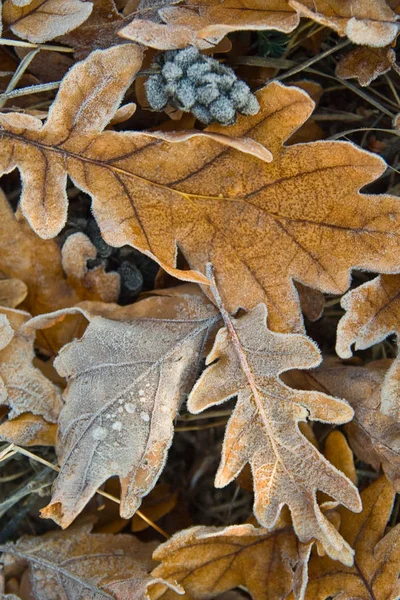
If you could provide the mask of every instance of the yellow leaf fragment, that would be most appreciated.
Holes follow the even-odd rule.
[[[151,558],[151,554],[156,544],[142,542],[131,535],[121,534],[115,535],[90,533],[92,524],[69,527],[68,531],[52,531],[41,536],[26,536],[13,543],[0,546],[5,578],[23,576],[25,572],[29,573],[32,600],[53,600],[60,598],[66,598],[100,600],[143,600],[149,598],[148,587],[158,579],[149,574],[154,564]],[[179,591],[179,587],[173,587]]]
[[[355,550],[354,566],[345,566],[326,557],[313,556],[309,563],[309,581],[306,594],[306,600],[324,600],[328,597],[338,597],[342,600],[396,600],[400,591],[398,576],[400,568],[400,525],[392,529],[384,536],[387,522],[391,513],[394,497],[394,493],[391,486],[385,477],[381,477],[361,493],[363,511],[356,516],[344,509],[340,509],[341,517],[340,533]]]
[[[80,311],[90,320],[84,336],[64,347],[55,361],[55,366],[59,373],[67,378],[68,386],[65,395],[65,405],[60,415],[57,446],[61,470],[55,483],[51,502],[42,512],[43,516],[52,518],[63,527],[67,527],[80,512],[99,487],[111,476],[118,475],[121,481],[121,517],[130,518],[139,506],[142,498],[153,488],[164,465],[173,434],[173,421],[184,397],[192,383],[202,357],[203,344],[218,319],[214,308],[204,296],[186,294],[176,295],[148,298],[127,307],[104,305],[113,320],[95,314],[102,309],[102,303],[93,303],[93,314],[88,301]],[[35,326],[46,326],[46,320],[61,318],[65,312],[59,312],[34,319]],[[123,321],[117,321],[119,311],[124,317]]]
[[[341,306],[346,310],[346,314],[342,317],[338,325],[336,351],[343,358],[348,358],[352,356],[351,345],[355,344],[355,350],[365,349],[384,340],[387,336],[394,333],[399,337],[400,329],[400,275],[382,275],[362,285],[348,293],[341,299]],[[390,416],[400,421],[400,395],[398,383],[400,376],[399,358],[397,358],[388,371],[382,390],[381,410],[383,414]]]
[[[398,17],[388,5],[385,0],[289,0],[289,5],[302,16],[310,18],[323,25],[331,28],[341,36],[347,36],[353,43],[373,47],[383,47],[392,43],[398,34],[398,26],[396,22]]]
[[[231,32],[241,30],[275,30],[287,33],[295,29],[299,22],[299,18],[295,11],[290,8],[288,0],[270,0],[266,3],[262,0],[226,0],[222,3],[218,0],[204,0],[200,4],[194,0],[187,0],[177,6],[171,6],[161,7],[157,12],[163,23],[138,18],[133,20],[130,24],[120,30],[119,35],[138,43],[162,50],[181,48],[192,45],[202,49],[207,49],[217,44],[226,35]]]
[[[11,0],[6,0],[3,4],[3,20],[18,37],[22,38],[34,43],[42,43],[53,39],[66,33],[82,24],[89,16],[93,8],[93,4],[84,0],[32,0],[19,5]]]
[[[166,134],[102,131],[115,113],[140,64],[141,51],[133,43],[95,52],[70,70],[63,82],[45,124],[27,115],[8,113],[0,116],[0,172],[9,172],[18,165],[24,184],[20,206],[33,228],[43,237],[55,236],[65,223],[67,208],[65,184],[68,173],[76,185],[92,197],[94,214],[106,242],[117,248],[128,243],[154,259],[170,274],[206,285],[205,266],[209,261],[214,265],[221,291],[230,313],[241,307],[250,309],[261,302],[267,303],[271,328],[282,331],[302,331],[302,320],[294,281],[325,292],[340,294],[348,289],[352,267],[390,273],[398,271],[400,203],[395,197],[360,195],[359,190],[382,173],[386,166],[381,159],[345,142],[315,142],[284,147],[284,143],[312,112],[313,102],[307,94],[299,89],[272,83],[257,94],[261,109],[254,117],[240,117],[232,127],[212,126],[204,132],[182,141],[179,135],[164,140]],[[272,153],[274,160],[269,163],[213,138],[214,133],[237,139],[249,137]],[[177,247],[181,250],[192,270],[183,272],[176,269]]]
[[[255,496],[254,512],[259,522],[266,528],[273,527],[284,504],[290,508],[296,533],[303,543],[315,538],[320,541],[328,554],[348,564],[352,563],[352,551],[330,522],[323,515],[317,503],[316,492],[320,489],[354,511],[361,510],[357,489],[349,480],[326,460],[300,432],[298,423],[307,419],[340,424],[350,420],[354,412],[347,403],[322,393],[290,389],[278,376],[289,369],[307,369],[317,366],[321,359],[318,349],[310,339],[301,335],[271,333],[266,326],[267,311],[264,305],[260,305],[243,317],[230,320],[226,327],[218,332],[213,348],[207,358],[208,368],[199,379],[189,397],[188,406],[190,411],[196,413],[238,395],[238,401],[226,429],[221,462],[215,481],[216,487],[224,487],[238,475],[246,463],[250,463],[253,475]]]

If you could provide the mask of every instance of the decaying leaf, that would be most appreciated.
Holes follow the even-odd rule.
[[[336,70],[336,75],[343,79],[356,78],[361,86],[367,86],[378,77],[383,74],[388,72],[392,67],[396,59],[395,53],[390,47],[376,48],[362,46],[352,50],[341,59],[337,65]]]
[[[200,5],[196,0],[186,0],[177,6],[162,6],[158,11],[158,15],[164,23],[138,18],[119,31],[119,35],[141,44],[163,50],[181,48],[192,45],[202,49],[210,48],[220,42],[224,36],[231,32],[241,30],[275,30],[289,33],[299,24],[299,18],[296,12],[290,8],[288,0],[270,0],[266,3],[262,0],[226,0],[222,3],[218,0],[203,0]]]
[[[298,423],[308,419],[342,424],[352,419],[353,411],[347,403],[322,393],[294,390],[285,385],[279,378],[280,374],[293,368],[308,369],[317,366],[321,360],[318,349],[310,339],[301,335],[275,334],[266,329],[266,305],[260,305],[243,317],[227,321],[227,326],[218,332],[214,346],[207,358],[208,368],[199,379],[189,397],[188,408],[196,414],[237,394],[238,400],[226,430],[221,463],[215,481],[216,487],[224,487],[238,475],[246,463],[250,463],[253,475],[255,495],[254,511],[259,523],[270,529],[276,522],[282,506],[287,505],[291,511],[295,531],[303,543],[315,538],[320,541],[328,554],[348,564],[352,563],[352,551],[333,526],[323,515],[317,503],[316,492],[322,490],[352,510],[361,510],[357,489],[348,479],[320,455],[318,451],[300,432]]]
[[[21,311],[9,309],[0,308],[1,323],[0,334],[0,403],[10,409],[8,415],[10,420],[25,413],[31,413],[39,416],[50,423],[56,423],[61,407],[61,395],[59,389],[52,383],[32,364],[34,353],[33,347],[35,335],[35,331],[26,329],[30,315]]]
[[[221,527],[212,527],[198,526],[178,532],[173,538],[160,546],[153,555],[154,560],[163,562],[153,572],[154,576],[174,580],[181,584],[188,596],[199,600],[219,597],[223,592],[242,585],[246,587],[253,600],[276,600],[286,598],[291,589],[295,570],[301,571],[307,563],[310,549],[309,545],[299,543],[293,530],[288,514],[285,514],[271,531],[250,524]],[[179,596],[159,583],[150,590],[151,599],[178,600]]]
[[[54,446],[56,442],[57,427],[56,423],[49,422],[39,415],[35,415],[31,413],[24,413],[12,419],[9,419],[0,424],[0,439],[22,446]]]
[[[12,577],[24,577],[28,574],[32,600],[54,600],[63,598],[95,600],[141,600],[148,599],[148,587],[158,581],[150,574],[153,564],[151,554],[156,544],[142,542],[131,535],[91,534],[91,523],[72,527],[66,531],[53,531],[37,537],[29,536],[23,537],[14,544],[0,546],[6,579]],[[163,581],[167,585],[174,585]]]
[[[214,307],[200,294],[173,295],[148,298],[127,307],[104,305],[106,315],[108,310],[113,319],[123,314],[124,321],[118,321],[96,315],[102,312],[102,303],[85,303],[85,309],[78,308],[90,322],[83,337],[64,347],[54,363],[59,373],[69,381],[64,404],[59,420],[58,449],[61,471],[55,483],[51,502],[42,512],[43,516],[52,518],[63,527],[68,526],[91,498],[101,484],[115,474],[121,479],[121,517],[130,518],[141,503],[141,498],[153,488],[163,467],[173,434],[173,421],[184,396],[196,375],[205,340],[218,318]],[[36,318],[32,324],[36,327],[48,320],[62,318],[66,311]]]
[[[378,361],[366,367],[354,367],[346,365],[322,367],[310,373],[296,373],[296,385],[319,390],[345,398],[351,405],[355,412],[354,418],[346,427],[352,449],[358,457],[378,470],[381,464],[385,473],[396,489],[400,492],[400,424],[398,420],[390,416],[383,414],[381,406],[381,389],[389,361]]]
[[[400,335],[400,276],[396,275],[388,276],[384,275],[366,283],[346,294],[341,301],[341,306],[346,310],[346,314],[342,317],[338,325],[336,351],[343,358],[348,358],[352,356],[351,345],[355,344],[355,350],[365,349],[384,340],[390,334]],[[388,372],[382,388],[382,399],[380,409],[383,413],[400,421],[400,394],[399,390],[400,366],[398,357]]]
[[[35,43],[42,43],[53,39],[58,36],[62,35],[82,24],[89,16],[93,7],[93,3],[85,0],[32,0],[23,4],[13,2],[13,0],[6,0],[3,4],[3,22],[19,37]]]
[[[82,300],[90,300],[108,302],[116,302],[118,298],[120,290],[120,275],[116,272],[106,272],[103,265],[99,265],[89,270],[87,266],[87,261],[96,258],[97,250],[89,238],[84,233],[78,232],[69,236],[65,242],[62,249],[62,264],[70,285],[75,289]]]
[[[0,279],[0,306],[8,308],[15,308],[26,298],[28,291],[27,287],[23,281],[13,278],[8,279]]]
[[[331,28],[341,36],[347,36],[353,43],[373,47],[383,47],[392,43],[398,34],[397,14],[390,8],[385,0],[289,0],[289,5],[303,16],[310,18],[323,25]]]
[[[301,315],[293,280],[323,291],[339,294],[348,288],[351,267],[394,273],[399,269],[399,200],[393,197],[359,195],[359,189],[382,173],[386,166],[381,159],[345,142],[317,142],[283,147],[283,143],[312,112],[313,104],[308,95],[298,89],[272,83],[257,94],[262,110],[254,117],[240,117],[233,127],[212,126],[202,135],[190,135],[184,142],[170,134],[167,141],[160,141],[161,133],[100,132],[113,115],[140,62],[140,51],[135,45],[128,44],[94,52],[67,73],[45,124],[27,115],[10,113],[0,116],[1,170],[6,173],[19,165],[24,183],[21,207],[34,229],[45,238],[58,233],[65,221],[67,208],[65,185],[67,170],[76,185],[92,196],[94,213],[106,242],[113,246],[132,245],[156,260],[166,271],[181,278],[207,284],[204,273],[206,262],[212,262],[229,312],[241,307],[249,309],[261,302],[267,303],[271,328],[283,331],[302,331]],[[238,139],[248,136],[272,152],[274,160],[269,164],[252,155],[243,153],[207,136],[208,132]],[[183,272],[175,269],[178,245],[193,270]]]
[[[330,596],[342,600],[396,600],[400,595],[400,586],[398,576],[400,568],[400,525],[392,529],[384,536],[387,523],[391,513],[394,497],[393,489],[385,477],[381,477],[361,493],[363,511],[356,516],[344,509],[340,509],[341,517],[340,533],[355,550],[354,566],[345,566],[326,557],[312,557],[309,564],[309,580],[306,596],[306,600],[324,600]]]

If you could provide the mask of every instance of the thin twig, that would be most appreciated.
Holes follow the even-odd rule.
[[[45,45],[32,43],[19,40],[13,40],[4,38],[0,38],[0,45],[7,45],[17,47],[33,48],[37,48],[41,50],[50,51],[54,51],[68,53],[73,53],[75,50],[72,48],[60,46],[52,45]]]
[[[273,80],[277,81],[281,81],[290,77],[308,68],[312,65],[316,63],[337,51],[341,50],[350,44],[349,40],[345,40],[335,46],[316,56],[315,56],[291,69],[282,75],[278,76]]]

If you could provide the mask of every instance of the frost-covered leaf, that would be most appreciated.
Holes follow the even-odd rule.
[[[373,47],[383,47],[392,43],[396,37],[398,32],[397,15],[388,5],[385,0],[289,0],[289,5],[303,16],[310,18],[323,25],[331,28],[341,36],[347,36],[353,43]]]
[[[286,597],[291,590],[294,576],[301,578],[301,572],[306,569],[310,548],[310,544],[299,544],[290,522],[290,517],[286,514],[272,530],[257,528],[250,524],[221,527],[196,526],[179,532],[155,550],[153,558],[162,563],[153,572],[154,576],[174,580],[181,584],[188,596],[199,600],[219,597],[224,592],[239,586],[245,586],[253,600],[280,600]],[[150,594],[152,600],[178,600],[179,595],[160,584],[152,588]]]
[[[300,89],[272,83],[257,94],[262,109],[254,117],[241,117],[232,127],[213,126],[197,136],[176,134],[101,131],[113,116],[140,63],[140,50],[131,43],[92,53],[84,62],[77,64],[64,79],[45,125],[27,115],[8,113],[0,116],[0,164],[2,173],[19,166],[24,184],[20,207],[34,228],[43,238],[56,235],[65,223],[67,208],[65,185],[68,172],[76,185],[92,196],[94,213],[106,242],[117,247],[128,244],[157,260],[166,271],[181,278],[207,284],[204,274],[206,262],[212,262],[228,309],[233,312],[240,307],[250,309],[262,301],[269,307],[269,326],[280,331],[302,331],[302,322],[294,280],[322,291],[338,294],[345,292],[349,285],[351,267],[390,273],[398,271],[400,206],[399,199],[389,196],[360,195],[359,189],[379,176],[386,167],[381,159],[345,142],[315,142],[284,147],[284,143],[312,112],[314,102]],[[272,152],[274,160],[270,163],[228,145],[228,140],[242,141],[247,137]],[[178,246],[193,270],[183,272],[175,269]],[[218,134],[218,140],[208,136]]]
[[[392,529],[384,536],[388,520],[390,516],[394,499],[393,489],[385,477],[381,477],[361,493],[363,511],[356,516],[345,509],[340,509],[341,517],[340,533],[355,550],[354,566],[348,567],[327,557],[312,557],[309,564],[309,581],[305,600],[326,600],[326,598],[337,598],[341,600],[396,600],[400,595],[400,586],[398,577],[400,570],[400,524]]]
[[[218,318],[214,306],[198,293],[177,295],[171,290],[170,295],[150,297],[127,307],[87,303],[80,309],[90,322],[82,338],[69,344],[62,349],[54,363],[59,373],[67,378],[68,386],[65,395],[65,405],[59,418],[58,451],[61,470],[54,487],[51,503],[41,512],[44,516],[53,518],[63,527],[68,526],[98,489],[110,476],[118,475],[121,481],[121,517],[130,518],[140,504],[142,498],[153,488],[164,465],[173,434],[173,422],[182,401],[196,374],[206,338]],[[62,318],[66,311],[36,318],[32,326],[46,326],[46,322]]]
[[[19,37],[35,43],[42,43],[53,39],[66,33],[82,24],[89,16],[93,7],[93,3],[85,0],[33,0],[23,3],[17,3],[12,0],[6,0],[3,4],[3,19],[5,24]]]
[[[343,358],[348,358],[352,356],[351,345],[355,343],[355,350],[362,350],[380,342],[391,334],[400,335],[400,276],[396,275],[388,276],[383,275],[362,285],[346,294],[341,301],[341,306],[346,310],[346,314],[342,317],[338,325],[336,351]],[[400,371],[400,358],[396,358],[388,372],[382,387],[382,397],[380,409],[383,413],[400,421],[400,393],[399,389]]]
[[[310,373],[298,373],[296,384],[301,386],[319,390],[345,398],[355,411],[354,419],[346,427],[351,446],[357,456],[365,462],[371,464],[377,471],[381,466],[396,490],[400,492],[400,423],[398,419],[383,413],[382,408],[381,391],[389,361],[378,361],[366,367],[355,367],[347,365],[324,366]]]
[[[28,291],[27,287],[24,282],[18,279],[14,278],[8,279],[0,279],[0,306],[10,308],[15,308],[26,298]]]
[[[115,535],[90,533],[91,525],[72,526],[66,531],[53,531],[37,537],[27,536],[22,538],[15,543],[0,546],[5,577],[24,577],[24,572],[28,572],[32,600],[55,600],[69,598],[76,600],[143,600],[148,598],[148,587],[158,580],[149,574],[154,564],[151,558],[151,554],[157,544],[141,542],[132,535],[121,534]]]
[[[120,35],[133,41],[155,48],[164,50],[182,48],[192,45],[202,49],[210,48],[218,43],[224,36],[233,31],[248,30],[275,30],[287,33],[295,29],[299,22],[299,18],[295,11],[291,9],[287,0],[231,0],[204,0],[200,4],[195,0],[186,0],[177,6],[162,6],[157,12],[162,24],[158,19],[150,20],[145,11],[138,11],[139,18],[134,19],[130,24],[120,30]]]
[[[87,261],[91,259],[95,259],[97,255],[97,250],[89,238],[84,233],[78,232],[69,236],[65,242],[62,249],[62,265],[71,286],[75,289],[82,300],[97,300],[105,302],[117,302],[120,290],[120,277],[118,273],[114,271],[108,272],[105,271],[104,265],[99,265],[91,269],[87,268]]]
[[[336,67],[336,75],[341,78],[345,79],[356,78],[361,86],[367,86],[378,77],[391,69],[396,60],[395,53],[391,47],[375,48],[362,46],[352,50],[341,59]]]
[[[353,411],[347,403],[322,393],[290,389],[278,376],[289,369],[307,369],[317,366],[321,359],[318,349],[310,339],[301,335],[271,333],[266,326],[267,311],[264,305],[260,305],[243,317],[229,320],[227,326],[218,332],[214,346],[207,358],[208,368],[199,379],[189,397],[188,408],[195,413],[222,402],[233,396],[238,395],[236,407],[227,426],[220,466],[215,480],[216,487],[224,487],[236,477],[246,464],[250,463],[253,475],[255,495],[254,511],[260,523],[268,529],[275,524],[283,504],[290,508],[296,533],[303,543],[315,538],[320,541],[329,555],[351,564],[352,552],[333,526],[323,515],[317,503],[316,492],[322,490],[352,510],[361,510],[357,489],[347,478],[328,462],[300,432],[298,424],[308,419],[331,423],[344,423],[352,419]]]

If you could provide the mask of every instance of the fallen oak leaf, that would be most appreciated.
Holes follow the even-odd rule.
[[[148,599],[148,587],[158,580],[149,574],[153,565],[151,554],[156,544],[141,542],[132,535],[120,534],[116,535],[91,533],[92,524],[76,525],[65,531],[52,531],[38,537],[26,536],[16,542],[0,546],[6,579],[13,576],[24,577],[24,573],[28,569],[32,600],[53,600],[64,597],[75,598],[89,598],[93,600],[127,600],[141,600]],[[164,580],[163,583],[179,591],[179,587]]]
[[[339,322],[337,333],[336,351],[341,358],[348,358],[352,357],[351,345],[355,344],[355,350],[364,349],[380,342],[391,334],[395,334],[399,339],[400,331],[400,276],[396,275],[389,276],[382,275],[348,292],[341,300],[341,306],[345,309],[346,313]],[[382,413],[400,420],[400,395],[398,385],[400,366],[400,357],[393,362],[387,374],[382,390],[381,409]]]
[[[400,592],[398,576],[400,565],[400,524],[392,529],[384,536],[386,525],[391,513],[395,494],[388,480],[383,476],[362,492],[363,511],[356,516],[341,507],[341,522],[340,531],[349,544],[355,548],[354,566],[345,566],[326,557],[312,557],[309,563],[309,581],[306,594],[306,600],[325,600],[328,596],[347,600],[396,600]]]
[[[354,410],[355,414],[352,422],[346,425],[346,429],[352,449],[359,458],[377,470],[382,466],[384,472],[396,490],[400,492],[400,425],[397,419],[384,414],[381,409],[381,391],[389,361],[378,361],[365,367],[357,367],[346,365],[337,365],[322,367],[310,373],[295,372],[296,384],[303,388],[308,385],[311,389],[318,389],[330,394],[338,395],[346,399]]]
[[[399,270],[399,200],[393,197],[360,195],[359,189],[382,173],[386,165],[381,159],[345,142],[318,142],[283,147],[284,143],[311,113],[313,104],[308,95],[298,89],[272,83],[257,94],[262,110],[253,117],[242,117],[230,128],[213,126],[183,142],[169,143],[160,141],[155,133],[100,131],[111,119],[140,62],[138,47],[128,44],[94,53],[70,70],[64,80],[44,126],[26,115],[8,113],[0,116],[1,170],[8,173],[18,164],[25,183],[20,206],[34,228],[43,238],[57,234],[65,222],[67,207],[65,189],[66,167],[75,184],[92,196],[94,213],[106,242],[115,247],[130,244],[156,260],[169,274],[206,285],[205,264],[210,261],[214,264],[228,308],[233,313],[240,307],[250,309],[262,301],[267,303],[271,328],[283,331],[302,331],[302,321],[293,280],[329,293],[344,293],[350,283],[349,272],[352,268],[388,272]],[[250,137],[273,153],[275,159],[269,164],[208,138],[208,133],[223,133],[236,139]],[[182,272],[175,268],[178,246],[193,270]],[[82,93],[86,101],[82,110]]]
[[[11,0],[6,0],[3,3],[3,21],[11,30],[15,34],[19,37],[34,43],[42,43],[53,39],[81,25],[89,16],[93,8],[93,4],[84,0],[43,0],[32,0],[23,4],[17,4]]]
[[[347,36],[353,43],[373,47],[383,47],[393,43],[398,33],[397,15],[388,5],[385,0],[350,0],[346,1],[340,0],[289,0],[289,5],[300,14],[334,30],[341,36]]]
[[[19,446],[55,446],[56,441],[57,427],[56,423],[52,423],[46,420],[42,416],[29,413],[23,413],[14,418],[6,420],[0,424],[0,439]]]
[[[82,300],[88,300],[108,302],[117,302],[120,290],[120,275],[116,272],[106,272],[103,265],[99,265],[91,269],[87,268],[87,261],[91,259],[95,259],[97,255],[97,249],[91,241],[89,237],[83,233],[79,232],[68,236],[62,248],[62,264],[70,285],[75,289]]]
[[[268,4],[259,0],[226,0],[222,3],[218,0],[205,0],[200,4],[194,0],[187,0],[178,6],[171,6],[161,7],[158,11],[158,15],[164,23],[138,18],[119,31],[119,35],[130,40],[155,48],[163,50],[182,48],[192,45],[202,49],[210,48],[220,42],[224,36],[233,31],[250,30],[275,30],[288,33],[294,30],[300,21],[296,12],[290,8],[288,0],[269,0]]]
[[[153,570],[152,575],[173,580],[185,588],[185,596],[199,600],[219,597],[223,592],[245,585],[253,600],[282,600],[291,591],[296,572],[306,569],[311,544],[299,544],[291,523],[289,514],[285,513],[272,530],[255,527],[251,524],[237,525],[222,527],[196,526],[179,532],[156,549],[153,555],[153,559],[162,563]],[[152,600],[177,600],[179,596],[161,584],[156,584],[150,588],[150,596]],[[301,599],[304,589],[299,593],[296,597]]]
[[[85,308],[68,309],[33,319],[30,323],[31,328],[45,326],[73,311],[80,311],[88,319],[89,324],[82,338],[64,347],[55,361],[55,366],[59,373],[67,378],[68,386],[65,395],[65,405],[60,415],[57,448],[61,469],[54,486],[51,503],[41,512],[43,516],[52,518],[64,528],[72,522],[100,486],[111,476],[118,475],[121,481],[121,504],[120,513],[123,518],[130,518],[139,506],[142,498],[153,488],[163,467],[173,434],[173,422],[185,393],[195,377],[205,340],[219,318],[213,306],[205,298],[195,294],[172,295],[170,297],[148,298],[127,307],[104,305],[114,319],[123,314],[123,322],[95,315],[102,311],[102,303],[84,303]]]
[[[218,332],[214,345],[206,360],[208,366],[189,395],[188,409],[195,414],[237,395],[238,400],[226,429],[221,461],[215,480],[216,487],[224,487],[236,477],[248,462],[251,466],[255,490],[254,512],[260,524],[270,529],[276,522],[283,505],[287,505],[291,512],[295,531],[301,542],[307,542],[314,538],[321,543],[328,555],[338,558],[346,564],[352,564],[352,550],[322,513],[316,501],[316,490],[323,491],[354,511],[361,510],[357,488],[339,471],[321,456],[318,451],[300,432],[298,423],[307,419],[339,424],[347,422],[354,416],[351,407],[345,402],[322,393],[294,390],[285,385],[279,377],[282,372],[295,368],[307,369],[317,366],[321,360],[320,353],[314,343],[304,335],[271,333],[266,326],[267,311],[265,305],[260,305],[239,319],[230,318],[221,304],[217,290],[212,288],[226,326]]]

